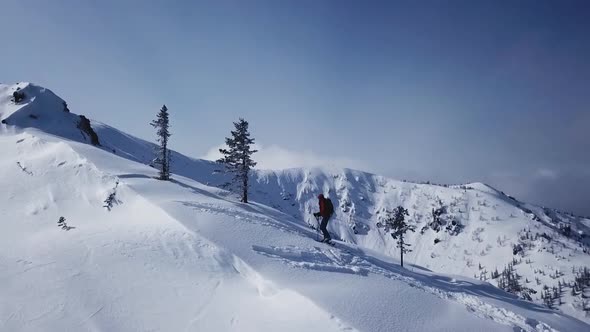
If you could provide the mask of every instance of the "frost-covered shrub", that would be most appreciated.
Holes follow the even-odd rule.
[[[516,255],[520,253],[522,255],[524,255],[524,248],[519,244],[514,244],[513,247],[513,255]]]
[[[117,181],[113,190],[108,196],[105,200],[104,203],[103,207],[104,207],[109,211],[111,211],[113,207],[113,205],[122,203],[121,202],[121,201],[116,198],[117,190],[116,192],[119,182]]]
[[[66,219],[63,216],[61,217],[60,217],[58,222],[57,223],[58,227],[62,228],[64,230],[68,231],[75,228],[76,227],[68,226],[66,222],[65,223]]]
[[[446,228],[447,232],[451,235],[458,235],[463,230],[464,226],[457,220],[453,219],[447,226]]]

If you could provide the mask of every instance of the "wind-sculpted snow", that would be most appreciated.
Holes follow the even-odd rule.
[[[295,247],[285,247],[283,248],[258,246],[254,245],[253,250],[265,256],[278,259],[294,267],[331,272],[349,273],[367,276],[368,272],[366,268],[360,267],[357,262],[361,259],[336,249],[326,252],[323,251],[318,248],[314,248],[307,250]]]
[[[291,246],[285,247],[267,247],[254,245],[251,249],[264,256],[275,259],[295,268],[344,273],[349,273],[366,276],[370,273],[379,274],[391,279],[402,280],[412,286],[430,293],[443,299],[449,299],[465,305],[466,309],[478,316],[496,321],[503,324],[513,325],[524,331],[552,331],[553,329],[548,325],[532,318],[527,318],[507,309],[485,301],[481,298],[501,299],[517,307],[528,308],[542,312],[539,316],[550,315],[552,311],[517,299],[492,287],[488,284],[478,283],[441,276],[416,273],[399,268],[392,264],[368,257],[359,251],[350,251],[350,247],[343,250],[317,247],[303,248]]]

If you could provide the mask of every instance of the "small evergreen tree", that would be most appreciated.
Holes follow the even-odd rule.
[[[170,152],[168,148],[168,142],[171,135],[169,131],[169,114],[166,105],[163,105],[157,116],[158,117],[149,124],[155,128],[156,128],[157,139],[159,146],[155,148],[155,154],[156,156],[152,163],[159,167],[159,180],[170,180]]]
[[[404,235],[409,231],[414,232],[416,227],[407,223],[405,219],[406,216],[409,216],[408,210],[402,207],[403,206],[399,206],[392,211],[388,211],[384,222],[378,222],[377,225],[378,228],[384,228],[385,232],[391,233],[392,238],[397,240],[397,247],[400,248],[400,258],[402,268],[403,266],[403,257],[404,253],[413,251],[407,248],[411,245],[406,243],[404,239]]]
[[[545,284],[544,289],[545,290],[541,293],[541,297],[544,303],[548,308],[553,309],[554,307],[554,295]]]
[[[248,187],[249,171],[258,164],[252,160],[252,155],[258,151],[251,148],[254,143],[254,139],[250,137],[250,133],[248,130],[249,123],[241,117],[238,122],[234,122],[235,130],[231,132],[231,137],[226,137],[225,141],[227,149],[223,148],[219,150],[223,157],[216,161],[225,166],[225,172],[233,174],[233,178],[231,184],[237,185],[241,193],[241,201],[248,204]]]
[[[66,220],[63,216],[61,217],[60,217],[57,223],[58,227],[62,228],[64,230],[68,231],[75,228],[76,227],[69,226],[67,225]]]
[[[103,207],[107,208],[108,211],[111,211],[113,207],[114,204],[118,204],[122,203],[116,198],[116,192],[119,182],[117,181],[113,190],[108,196],[105,200],[104,203]]]
[[[491,273],[491,278],[494,279],[495,279],[499,278],[500,274],[497,268]]]

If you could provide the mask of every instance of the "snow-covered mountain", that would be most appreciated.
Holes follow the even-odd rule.
[[[569,214],[521,202],[485,184],[439,185],[410,183],[352,170],[293,169],[280,171],[261,171],[257,173],[252,197],[312,225],[317,224],[311,213],[317,209],[317,192],[328,193],[338,208],[336,216],[329,224],[329,230],[342,240],[394,257],[400,255],[393,239],[375,226],[388,211],[400,205],[409,210],[410,218],[417,229],[415,233],[409,233],[408,240],[414,250],[406,256],[405,260],[437,272],[457,274],[486,281],[508,290],[510,285],[501,285],[507,279],[496,275],[507,269],[513,270],[512,276],[519,278],[517,289],[511,289],[516,295],[544,304],[543,295],[548,287],[552,293],[554,287],[558,288],[559,297],[548,301],[557,309],[589,322],[590,301],[586,299],[587,293],[573,290],[576,277],[581,278],[583,267],[590,268],[590,219]],[[433,214],[439,214],[435,223]]]
[[[225,182],[214,163],[173,153],[173,182],[154,181],[155,170],[149,166],[153,145],[101,123],[70,113],[66,103],[47,89],[27,83],[0,86],[0,144],[3,154],[0,160],[0,281],[0,331],[105,330],[109,331],[182,330],[230,331],[292,330],[329,331],[471,331],[475,329],[487,331],[582,331],[590,329],[582,304],[584,292],[569,287],[580,267],[590,266],[587,237],[590,220],[526,204],[483,184],[448,186],[409,183],[348,169],[296,169],[276,171],[261,170],[252,175],[251,204],[241,204],[228,192],[216,187]],[[374,226],[386,210],[401,204],[408,208],[418,231],[408,238],[414,250],[404,259],[413,265],[400,269],[392,239]],[[495,287],[502,277],[490,279],[496,267],[500,272],[511,262],[521,285],[537,291],[531,298],[538,303],[543,286],[562,284],[562,305],[553,310],[531,302],[524,301]],[[328,229],[340,240],[335,248],[314,242],[313,217],[318,192],[328,193],[338,210]],[[432,224],[432,209],[439,210],[439,226]],[[62,216],[70,230],[57,225]]]

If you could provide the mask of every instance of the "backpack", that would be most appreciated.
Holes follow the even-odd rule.
[[[330,216],[332,216],[334,213],[334,207],[332,201],[331,202],[330,198],[326,198],[325,201],[325,205],[326,213]]]

